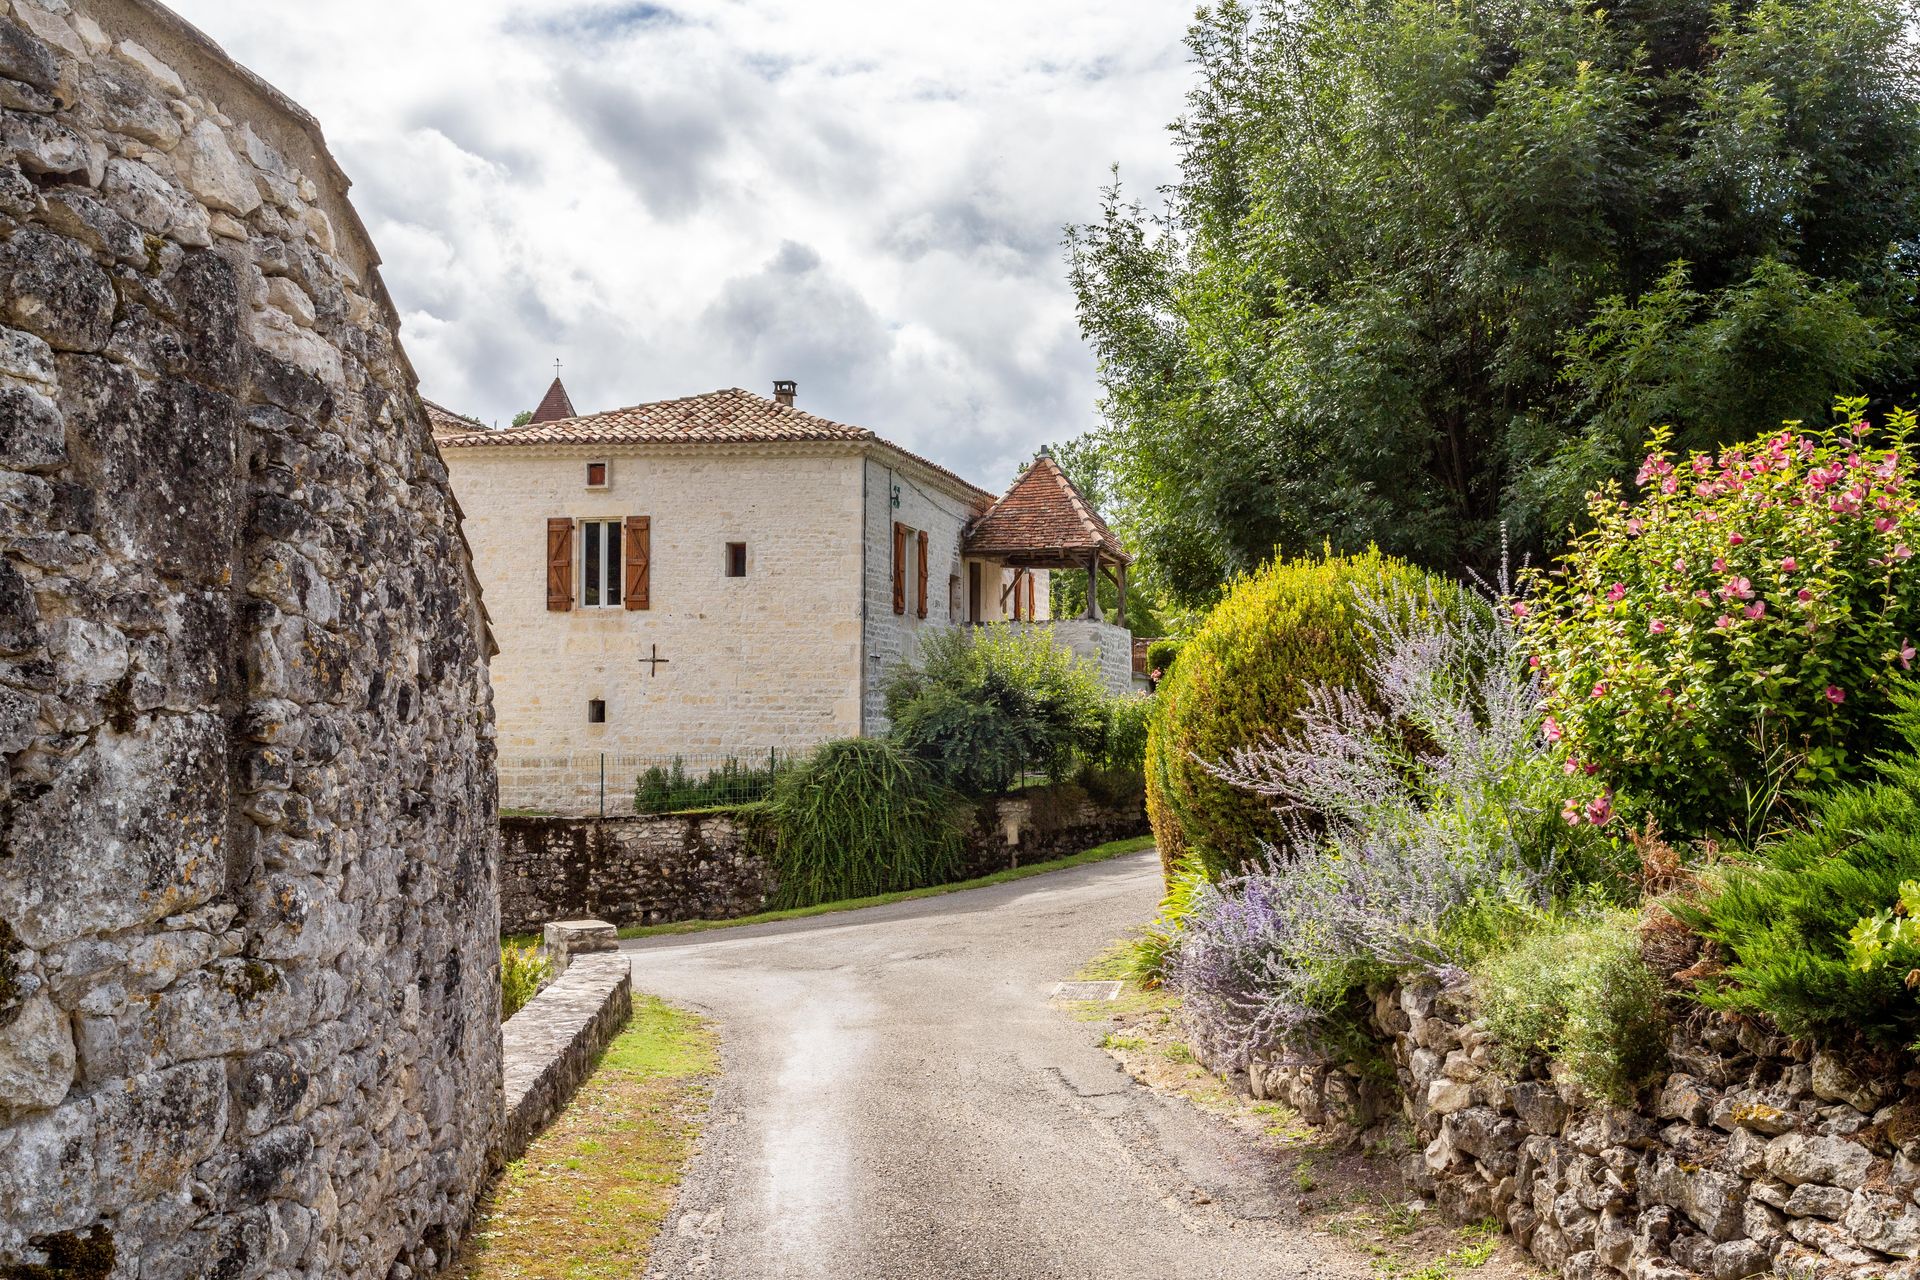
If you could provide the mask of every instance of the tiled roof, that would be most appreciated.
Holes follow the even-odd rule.
[[[477,431],[486,430],[484,424],[453,412],[423,397],[422,401],[431,425],[432,433],[435,439]]]
[[[500,448],[513,446],[661,444],[737,444],[803,442],[877,443],[958,483],[985,502],[992,496],[949,470],[879,438],[872,430],[835,422],[736,387],[678,399],[643,404],[550,422],[531,421],[525,426],[442,441],[448,447]]]
[[[560,379],[557,375],[550,387],[529,420],[529,424],[542,424],[576,417],[576,412]]]
[[[1131,562],[1122,545],[1051,456],[1043,451],[1004,497],[975,522],[968,531],[965,547],[969,553],[986,555],[1037,554],[1057,552],[1089,553],[1097,549],[1122,562]]]

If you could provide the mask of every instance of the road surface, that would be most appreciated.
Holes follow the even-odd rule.
[[[1286,1174],[1251,1156],[1234,1136],[1184,1103],[1137,1086],[1099,1046],[1100,1025],[1073,1020],[1048,993],[1112,940],[1152,915],[1159,893],[1158,859],[1150,852],[979,890],[811,919],[627,943],[637,988],[704,1011],[719,1023],[725,1064],[707,1131],[647,1271],[659,1280],[813,1278],[840,1280],[1150,1280],[1368,1276],[1359,1257],[1294,1223]]]

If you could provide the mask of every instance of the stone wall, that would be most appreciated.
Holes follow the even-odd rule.
[[[763,911],[777,886],[756,834],[731,814],[712,813],[608,818],[507,817],[501,819],[501,927],[507,933],[534,931],[550,920],[591,916],[624,926],[745,916]],[[1143,834],[1148,826],[1139,806],[1104,807],[1069,789],[1062,798],[1024,796],[984,802],[968,841],[966,877],[1076,853],[1118,837]]]
[[[0,1275],[80,1277],[400,1277],[439,1266],[468,1219],[500,1127],[494,797],[482,619],[449,490],[365,235],[312,120],[157,3],[118,0],[0,0]]]
[[[503,1025],[505,1123],[501,1139],[501,1158],[516,1160],[591,1074],[601,1054],[629,1021],[632,1013],[631,963],[624,955],[581,956]]]
[[[1392,1046],[1398,1090],[1334,1069],[1256,1063],[1249,1075],[1254,1094],[1290,1102],[1310,1120],[1363,1127],[1402,1106],[1421,1147],[1409,1160],[1410,1177],[1456,1219],[1498,1218],[1535,1259],[1570,1280],[1682,1280],[1690,1275],[1730,1280],[1766,1273],[1794,1280],[1915,1280],[1920,1270],[1920,1072],[1893,1073],[1764,1034],[1750,1023],[1705,1013],[1673,1034],[1673,1075],[1637,1110],[1593,1104],[1544,1063],[1516,1080],[1491,1069],[1490,1047],[1464,994],[1425,981],[1378,996],[1372,1021]]]
[[[1115,623],[1075,618],[1056,620],[1036,625],[1016,624],[1019,628],[1043,631],[1058,645],[1094,667],[1106,692],[1114,696],[1128,695],[1134,691],[1132,654],[1133,638],[1129,631]]]

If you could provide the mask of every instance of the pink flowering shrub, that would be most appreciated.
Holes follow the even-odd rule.
[[[1567,768],[1596,774],[1609,785],[1646,802],[1669,828],[1692,833],[1737,826],[1754,796],[1843,780],[1893,739],[1884,722],[1891,687],[1912,664],[1920,634],[1920,526],[1908,440],[1915,416],[1896,410],[1882,433],[1857,420],[1863,403],[1841,402],[1846,423],[1821,436],[1788,429],[1714,455],[1673,458],[1659,435],[1638,475],[1639,498],[1630,502],[1613,486],[1590,495],[1591,529],[1576,540],[1553,573],[1536,574],[1529,602],[1514,605],[1548,691],[1544,734],[1568,752]]]

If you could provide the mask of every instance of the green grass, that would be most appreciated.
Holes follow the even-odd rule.
[[[762,913],[728,920],[701,920],[642,926],[630,926],[620,930],[620,937],[628,939],[697,932],[798,919],[930,897],[1011,882],[1038,875],[1093,863],[1153,848],[1151,835],[1111,842],[1066,858],[1009,869],[966,881]]]
[[[719,1061],[715,1035],[702,1019],[651,997],[636,996],[632,1020],[601,1056],[593,1074],[547,1130],[536,1138],[524,1156],[509,1165],[491,1190],[456,1274],[464,1280],[621,1280],[644,1273],[653,1241],[672,1207],[675,1189],[694,1146]]]

